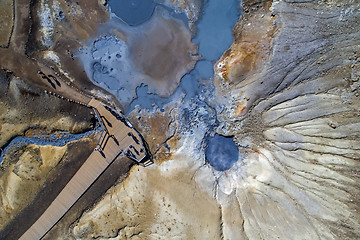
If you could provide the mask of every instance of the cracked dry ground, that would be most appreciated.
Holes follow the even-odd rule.
[[[133,167],[126,179],[114,185],[86,211],[76,216],[78,220],[57,225],[44,239],[360,239],[360,201],[360,146],[359,142],[360,124],[359,78],[360,74],[360,4],[356,1],[313,1],[309,0],[257,1],[244,0],[243,5],[243,15],[234,29],[235,42],[215,66],[215,93],[199,97],[207,99],[209,105],[196,102],[173,102],[167,105],[164,112],[136,109],[130,116],[146,139],[155,158],[155,164],[149,168]],[[241,159],[225,172],[217,172],[205,161],[206,135],[210,130],[208,116],[216,117],[219,122],[216,133],[233,136],[239,148]]]

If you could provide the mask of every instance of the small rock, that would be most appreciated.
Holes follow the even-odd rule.
[[[351,91],[353,92],[359,89],[360,85],[359,87],[359,83],[355,82],[357,83],[355,83],[351,85],[350,86]]]

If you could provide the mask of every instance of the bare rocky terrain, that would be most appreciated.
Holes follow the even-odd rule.
[[[214,65],[214,77],[200,82],[205,86],[195,99],[188,100],[182,95],[161,108],[143,109],[139,106],[129,113],[129,119],[143,135],[154,158],[154,164],[146,168],[132,164],[128,159],[118,159],[54,229],[47,234],[43,239],[360,239],[360,141],[360,97],[360,3],[352,0],[337,1],[327,0],[291,0],[269,1],[243,0],[242,15],[233,29],[234,40],[232,45]],[[42,200],[44,186],[53,186],[55,195],[81,164],[82,157],[90,153],[98,137],[95,132],[63,146],[28,145],[4,156],[0,178],[1,196],[0,216],[2,229],[0,236],[10,236],[24,223],[26,214],[32,211],[29,207],[51,202],[51,197]],[[96,31],[110,22],[104,3],[99,1],[82,1],[68,5],[63,1],[35,1],[31,8],[46,11],[45,4],[51,5],[53,24],[51,33],[41,30],[41,14],[37,15],[29,42],[28,57],[60,69],[81,90],[122,108],[121,100],[92,84],[79,60],[73,57],[80,48],[97,37]],[[34,81],[17,77],[17,73],[4,69],[0,76],[0,120],[1,146],[8,144],[15,136],[24,135],[52,134],[58,130],[74,133],[86,132],[94,127],[91,111],[84,106],[45,94]],[[231,167],[223,171],[217,171],[209,162],[206,150],[209,144],[207,138],[215,133],[233,138],[240,154]],[[195,29],[195,22],[199,19],[202,5],[199,1],[159,1],[188,16],[190,29]],[[63,8],[64,18],[55,18]],[[26,190],[30,197],[24,197],[19,193]],[[222,149],[221,143],[215,147]]]
[[[234,29],[235,42],[217,63],[215,77],[216,95],[210,103],[217,111],[217,117],[220,123],[217,132],[235,138],[242,157],[233,167],[224,172],[215,171],[206,161],[203,138],[209,127],[200,120],[205,111],[209,113],[212,109],[191,106],[173,107],[171,111],[173,126],[177,126],[175,138],[167,147],[167,154],[158,155],[169,159],[158,166],[134,169],[127,181],[110,189],[101,201],[85,213],[74,226],[71,234],[76,238],[125,239],[356,239],[360,237],[359,214],[359,72],[359,5],[353,1],[262,1],[244,1],[243,15]],[[190,130],[182,125],[185,107],[190,108],[198,120],[191,124]]]

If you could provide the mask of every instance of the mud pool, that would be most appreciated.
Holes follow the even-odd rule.
[[[128,115],[138,104],[141,108],[150,109],[157,107],[161,108],[168,103],[174,101],[186,101],[197,98],[201,91],[202,81],[206,81],[208,86],[212,84],[209,80],[212,76],[214,63],[231,44],[233,40],[232,30],[240,15],[239,0],[212,0],[205,3],[194,32],[191,32],[184,18],[184,14],[178,14],[170,8],[150,1],[141,2],[133,0],[133,1],[109,1],[111,11],[118,15],[117,11],[125,3],[124,8],[130,8],[136,11],[147,11],[153,14],[147,19],[144,14],[134,13],[131,17],[143,16],[142,23],[138,25],[127,23],[116,17],[112,17],[111,24],[100,31],[100,36],[87,46],[80,50],[78,56],[83,63],[86,73],[93,82],[116,96]]]
[[[207,162],[217,171],[225,171],[231,168],[235,162],[239,161],[239,154],[238,149],[232,138],[233,137],[227,137],[220,135],[216,134],[212,137],[207,137],[207,141],[206,158]]]
[[[79,57],[88,76],[94,83],[108,91],[117,97],[122,105],[127,111],[130,104],[136,97],[136,88],[143,84],[148,86],[150,92],[162,97],[166,98],[172,95],[176,90],[180,83],[181,77],[193,69],[197,61],[200,57],[197,53],[197,46],[191,42],[192,37],[190,31],[183,21],[171,15],[167,8],[157,6],[152,17],[146,22],[138,26],[130,26],[117,18],[112,17],[110,22],[104,25],[95,39],[89,40],[89,44],[80,49],[76,57]]]
[[[129,25],[131,26],[135,26],[143,23],[147,21],[151,16],[154,10],[155,4],[152,0],[109,0],[109,4],[111,7],[112,12],[113,12],[120,18]]]
[[[136,105],[140,105],[143,108],[151,109],[155,106],[162,108],[165,104],[170,102],[179,97],[181,93],[185,93],[185,100],[190,100],[196,97],[200,91],[200,85],[199,80],[209,79],[214,75],[213,66],[216,60],[220,58],[224,51],[229,48],[233,40],[232,30],[239,17],[241,12],[239,7],[240,1],[236,0],[228,0],[224,1],[218,0],[210,0],[205,5],[200,19],[197,25],[197,36],[191,41],[199,46],[199,53],[203,58],[197,62],[194,69],[182,77],[181,82],[176,92],[170,98],[163,98],[149,92],[147,87],[144,85],[137,87],[137,98],[133,100],[129,108],[128,112],[132,111]]]
[[[208,61],[212,61],[216,60],[229,48],[233,41],[233,36],[232,32],[235,24],[239,18],[240,14],[240,10],[239,7],[240,1],[236,0],[210,0],[205,4],[203,13],[197,26],[198,31],[196,36],[193,40],[194,43],[199,44],[199,53]]]

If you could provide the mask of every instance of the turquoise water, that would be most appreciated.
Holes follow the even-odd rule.
[[[156,95],[147,93],[147,86],[142,86],[137,89],[138,97],[131,104],[129,108],[128,113],[132,111],[136,105],[140,105],[143,108],[151,109],[155,105],[161,108],[165,104],[170,102],[174,96],[178,96],[180,92],[186,92],[185,100],[190,100],[196,98],[201,88],[198,80],[203,79],[209,79],[214,75],[213,66],[214,64],[230,46],[232,44],[233,40],[232,30],[239,18],[241,13],[239,6],[240,2],[239,0],[209,0],[205,5],[200,19],[197,25],[197,35],[193,38],[193,42],[199,45],[199,54],[204,58],[198,62],[193,70],[182,77],[180,86],[174,94],[168,98],[162,98]]]

